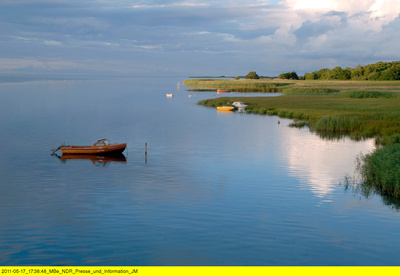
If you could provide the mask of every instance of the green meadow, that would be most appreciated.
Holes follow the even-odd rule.
[[[394,166],[393,164],[400,164],[400,107],[400,81],[348,81],[326,80],[299,80],[301,81],[260,79],[261,80],[194,80],[184,81],[185,85],[200,87],[208,87],[229,89],[233,91],[245,90],[250,92],[266,92],[267,88],[284,94],[276,97],[245,97],[221,97],[201,101],[197,104],[214,107],[237,101],[241,101],[248,105],[245,112],[267,115],[276,115],[283,118],[290,118],[294,120],[292,126],[297,127],[309,126],[310,130],[324,137],[347,135],[355,139],[374,138],[378,146],[376,152],[361,157],[362,161],[359,167],[363,182],[373,186],[380,192],[400,198],[400,171],[398,165]],[[378,166],[374,164],[382,164]]]

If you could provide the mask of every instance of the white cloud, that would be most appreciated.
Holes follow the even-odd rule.
[[[62,43],[57,41],[53,41],[45,40],[43,43],[46,45],[54,46],[58,46],[62,45]]]
[[[396,0],[365,0],[361,1],[357,0],[326,0],[322,1],[314,0],[287,0],[286,5],[290,8],[294,9],[295,11],[303,21],[310,20],[318,21],[319,18],[324,14],[331,11],[346,13],[351,23],[356,25],[365,29],[379,31],[384,26],[396,19],[400,13],[400,1]]]

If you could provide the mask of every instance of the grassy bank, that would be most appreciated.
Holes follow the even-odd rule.
[[[348,81],[326,80],[296,80],[264,79],[250,80],[242,79],[238,80],[230,79],[188,79],[183,82],[184,85],[196,87],[219,89],[229,89],[233,91],[245,92],[246,89],[249,92],[281,92],[285,94],[327,94],[341,92],[339,91],[354,90],[374,91],[383,92],[400,92],[400,81]],[[275,91],[267,91],[269,90],[277,90]]]
[[[247,104],[246,112],[253,113],[271,115],[287,118],[295,119],[293,126],[300,127],[307,125],[313,131],[324,137],[339,135],[348,135],[355,139],[374,137],[379,146],[375,152],[362,157],[359,166],[363,181],[381,194],[400,199],[400,81],[294,81],[279,87],[285,95],[276,97],[225,97],[200,101],[199,104],[214,107],[227,104],[227,102],[241,101]],[[258,84],[262,82],[266,82],[262,79]],[[229,88],[228,84],[225,88]]]
[[[200,101],[199,104],[214,107],[222,105],[226,105],[227,102],[242,101],[249,105],[245,111],[252,113],[271,115],[276,115],[280,117],[289,118],[299,121],[306,121],[310,129],[317,132],[330,132],[345,133],[354,138],[358,138],[377,137],[380,144],[390,144],[397,140],[400,135],[400,97],[396,95],[391,98],[354,98],[350,96],[337,94],[333,95],[289,95],[274,97],[225,97]]]
[[[197,87],[219,89],[228,89],[235,92],[281,92],[283,88],[292,84],[287,81],[275,81],[268,79],[250,80],[242,79],[238,80],[226,79],[190,79],[184,81],[183,84],[187,86],[192,86]]]
[[[278,116],[306,122],[311,130],[321,133],[326,132],[347,134],[356,139],[373,137],[377,137],[377,143],[383,145],[397,143],[400,138],[400,81],[292,81],[262,80],[240,80],[220,79],[202,80],[196,79],[184,81],[185,85],[196,85],[202,87],[214,87],[234,90],[233,87],[246,87],[254,89],[262,87],[263,91],[272,86],[278,87],[285,95],[276,97],[252,97],[220,98],[202,101],[198,104],[214,107],[235,101],[242,101],[248,104],[247,112]]]

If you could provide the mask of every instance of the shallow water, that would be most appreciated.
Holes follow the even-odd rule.
[[[347,138],[339,140],[324,140],[304,129],[288,128],[290,120],[266,116],[221,112],[195,104],[200,100],[219,96],[212,92],[188,92],[181,83],[186,78],[111,78],[99,80],[69,77],[64,81],[57,78],[0,84],[0,140],[3,144],[0,159],[0,265],[398,265],[400,214],[393,208],[384,204],[379,196],[364,197],[344,190],[342,183],[346,174],[353,175],[356,155],[374,150],[373,140],[354,142]],[[101,138],[107,138],[112,142],[127,142],[127,149],[119,160],[61,159],[49,153],[63,141],[69,144],[91,144]],[[167,98],[165,93],[174,93],[174,98]],[[147,159],[145,155],[145,142],[148,146]]]

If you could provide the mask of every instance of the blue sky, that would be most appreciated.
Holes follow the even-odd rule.
[[[300,0],[264,1],[250,0],[246,1],[228,0],[217,1],[191,0],[138,1],[120,0],[1,0],[0,5],[0,73],[22,72],[81,73],[152,75],[244,75],[254,70],[260,75],[275,76],[282,72],[295,71],[300,75],[323,68],[350,67],[383,61],[400,60],[400,34],[400,0]]]

